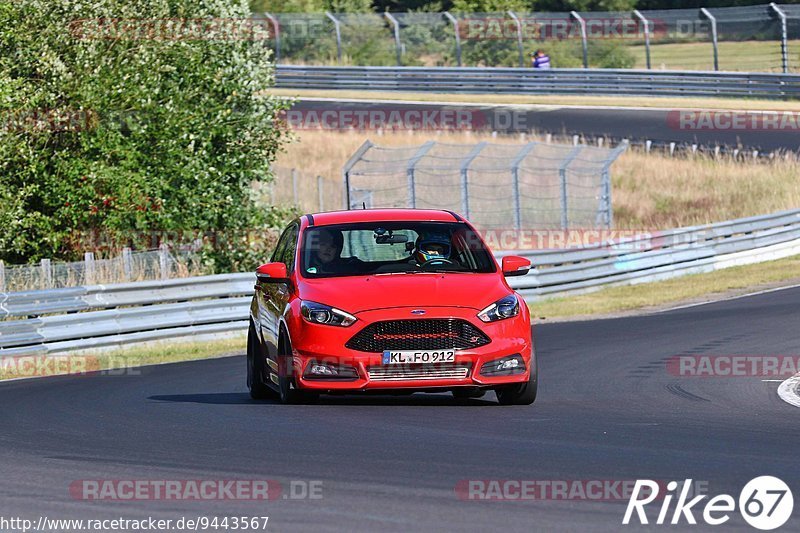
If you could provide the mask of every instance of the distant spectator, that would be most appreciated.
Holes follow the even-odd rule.
[[[550,57],[541,50],[537,50],[531,54],[532,62],[532,67],[535,69],[551,69]]]

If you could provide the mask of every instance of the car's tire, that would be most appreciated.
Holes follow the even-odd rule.
[[[264,358],[254,326],[251,320],[248,332],[247,347],[247,385],[251,399],[260,400],[272,398],[276,396],[273,390],[264,381]]]
[[[280,370],[278,374],[279,388],[279,398],[282,404],[303,404],[316,403],[319,399],[319,394],[298,389],[295,385],[294,379],[290,371],[293,367],[292,360],[292,350],[290,342],[287,335],[281,334],[279,342],[279,352],[278,354]]]
[[[532,351],[529,380],[522,383],[498,387],[496,390],[496,394],[499,404],[504,405],[530,405],[534,403],[537,397],[538,387],[538,365],[535,350]]]
[[[452,393],[455,399],[460,400],[477,399],[481,398],[485,395],[486,391],[485,389],[481,389],[468,387],[453,389]]]

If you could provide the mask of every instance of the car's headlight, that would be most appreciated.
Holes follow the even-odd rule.
[[[308,301],[301,301],[301,314],[305,321],[310,323],[346,327],[354,323],[357,319],[353,316],[341,310],[319,303]]]
[[[520,310],[520,305],[516,295],[512,294],[501,299],[482,310],[477,316],[481,320],[484,322],[493,322],[513,317],[518,315]]]

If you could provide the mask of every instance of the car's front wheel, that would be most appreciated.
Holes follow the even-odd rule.
[[[292,373],[293,368],[292,359],[292,350],[290,342],[287,335],[282,335],[279,344],[279,365],[280,369],[279,374],[279,395],[281,403],[286,404],[294,404],[313,403],[319,400],[319,394],[312,392],[301,390],[296,387]]]
[[[252,399],[262,400],[274,397],[274,393],[270,387],[264,382],[264,359],[262,355],[258,338],[253,323],[251,322],[248,330],[247,349],[247,385]]]
[[[499,387],[495,390],[498,401],[501,405],[530,405],[534,403],[536,399],[538,390],[538,368],[536,355],[533,351],[530,366],[530,376],[528,381],[521,383]]]

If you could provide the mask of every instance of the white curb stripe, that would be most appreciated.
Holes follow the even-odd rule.
[[[800,407],[800,372],[798,374],[783,382],[778,389],[778,394],[782,400],[796,407]]]

